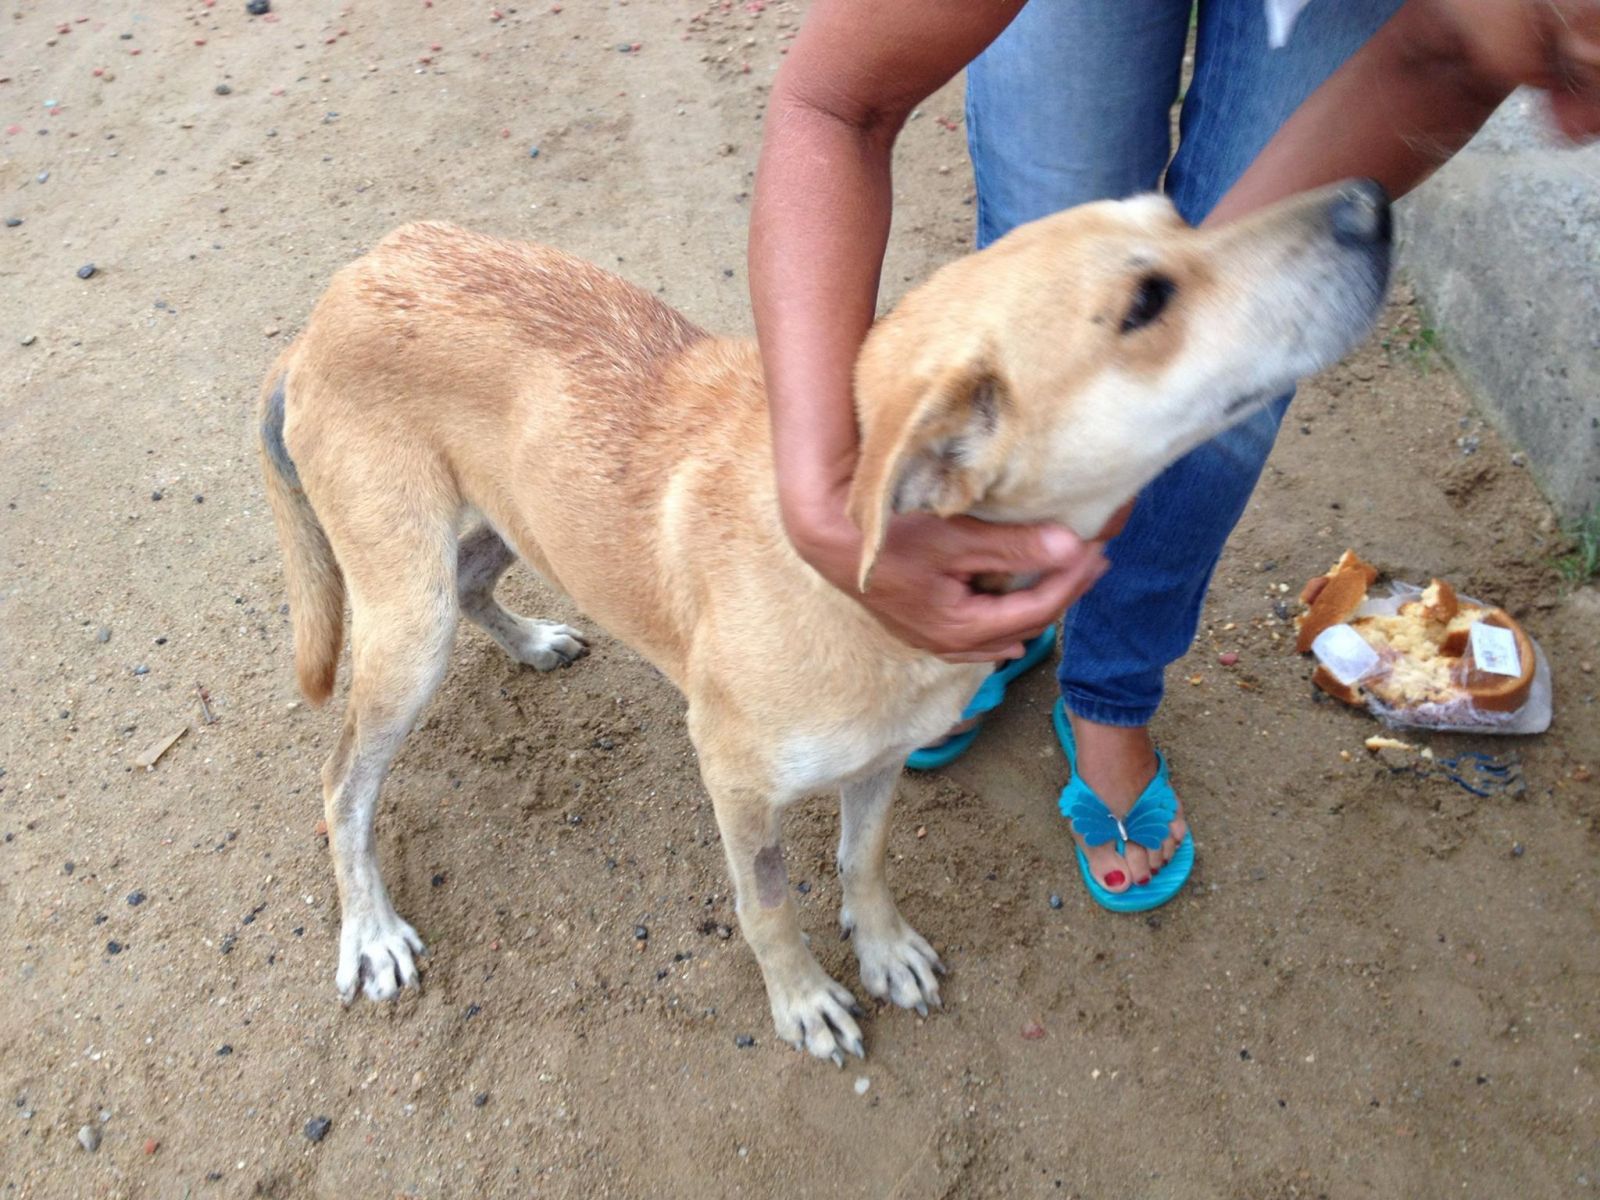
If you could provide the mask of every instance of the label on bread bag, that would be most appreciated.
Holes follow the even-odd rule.
[[[1472,657],[1477,668],[1483,672],[1515,677],[1522,675],[1522,667],[1515,636],[1510,629],[1478,621],[1469,628],[1469,640]]]
[[[1380,656],[1349,624],[1337,624],[1329,627],[1316,637],[1312,645],[1312,651],[1317,660],[1333,674],[1342,685],[1351,686],[1373,674],[1381,664]]]

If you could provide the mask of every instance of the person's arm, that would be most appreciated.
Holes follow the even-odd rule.
[[[1593,0],[1410,0],[1289,119],[1205,222],[1225,222],[1293,194],[1355,175],[1377,179],[1395,199],[1416,186],[1465,144],[1516,85],[1545,88],[1558,126],[1573,141],[1600,134],[1600,4]]]
[[[857,598],[900,638],[956,660],[1009,657],[1083,592],[1105,568],[1098,547],[1057,526],[998,526],[915,514],[895,518],[867,594],[856,591],[861,535],[844,512],[855,463],[857,431],[852,388],[853,363],[873,318],[892,205],[890,163],[895,137],[913,107],[950,79],[1010,22],[1023,0],[816,0],[773,88],[757,180],[749,250],[751,291],[769,398],[780,500],[787,531],[798,552],[831,583]],[[980,595],[969,586],[972,576],[987,572],[1042,575],[1035,587],[1003,596]]]

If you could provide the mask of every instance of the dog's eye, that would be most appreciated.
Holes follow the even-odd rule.
[[[1165,276],[1153,274],[1144,277],[1140,282],[1132,304],[1121,323],[1121,332],[1127,334],[1148,325],[1161,316],[1176,288],[1175,282]]]

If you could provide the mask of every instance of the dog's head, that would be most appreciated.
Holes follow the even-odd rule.
[[[1006,522],[1059,521],[1087,538],[1166,466],[1346,352],[1369,330],[1382,301],[1389,271],[1390,225],[1387,197],[1374,183],[1353,181],[1297,198],[1215,231],[1192,229],[1159,195],[1086,205],[1022,226],[986,249],[943,267],[872,328],[856,364],[856,390],[862,441],[849,512],[865,536],[859,584],[865,590],[891,513],[920,510]]]

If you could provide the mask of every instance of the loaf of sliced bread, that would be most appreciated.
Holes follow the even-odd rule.
[[[1358,683],[1345,683],[1320,663],[1312,676],[1315,686],[1345,703],[1362,706],[1370,695],[1388,708],[1401,711],[1466,703],[1483,712],[1510,712],[1522,707],[1529,694],[1537,664],[1533,645],[1520,625],[1505,611],[1463,601],[1449,583],[1435,578],[1419,596],[1401,605],[1395,614],[1356,616],[1377,571],[1348,550],[1328,572],[1308,582],[1300,597],[1307,607],[1297,622],[1297,647],[1305,653],[1324,629],[1347,622],[1378,655],[1380,667]],[[1471,629],[1480,623],[1509,631],[1515,643],[1515,675],[1485,670],[1474,658]]]

